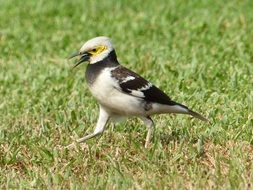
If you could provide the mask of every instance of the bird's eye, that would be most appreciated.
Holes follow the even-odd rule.
[[[92,52],[96,52],[96,49],[92,49]]]

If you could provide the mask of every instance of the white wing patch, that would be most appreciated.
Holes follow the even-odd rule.
[[[132,92],[129,93],[132,94],[134,96],[135,96],[139,97],[144,98],[145,96],[143,92],[143,91],[148,90],[151,86],[152,88],[152,84],[150,83],[148,83],[148,84],[136,90],[131,89],[127,89]]]
[[[143,92],[138,90],[127,89],[131,91],[130,94],[132,94],[134,96],[144,98],[145,96]]]
[[[132,80],[135,80],[135,77],[133,76],[128,76],[120,83],[124,83]]]
[[[148,89],[153,86],[151,85],[153,84],[149,83],[144,86],[138,89],[134,90],[135,89],[128,89],[130,88],[126,89],[129,90],[131,95],[142,98],[146,97],[145,96],[143,92],[144,91],[148,90]]]

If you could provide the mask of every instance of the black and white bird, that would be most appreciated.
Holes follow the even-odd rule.
[[[191,110],[187,107],[174,101],[161,90],[134,72],[119,64],[113,44],[109,38],[101,36],[102,37],[96,37],[87,41],[78,52],[73,54],[69,58],[79,56],[79,59],[74,68],[84,62],[88,62],[88,64],[85,75],[88,86],[92,94],[98,102],[100,107],[99,117],[94,132],[77,140],[78,143],[83,142],[100,134],[102,134],[105,129],[106,125],[111,118],[126,116],[127,117],[138,117],[144,122],[148,129],[145,145],[146,148],[151,140],[154,128],[154,124],[151,118],[152,115],[156,114],[173,113],[188,114],[203,121],[208,121],[203,116]],[[76,143],[72,143],[66,147],[68,148],[73,147]]]

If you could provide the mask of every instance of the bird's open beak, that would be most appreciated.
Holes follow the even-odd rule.
[[[74,53],[67,58],[70,59],[71,59],[77,56],[80,56],[80,59],[78,61],[73,67],[74,68],[81,64],[82,63],[89,60],[90,56],[90,54],[85,52],[86,53],[82,53],[82,54],[78,52],[76,52]]]

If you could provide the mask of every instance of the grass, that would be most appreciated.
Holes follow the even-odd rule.
[[[253,25],[252,0],[214,1],[162,1],[83,1],[7,0],[0,0],[0,122],[0,189],[215,189],[253,189],[253,112],[253,43]],[[114,42],[120,62],[147,78],[166,92],[174,99],[202,113],[210,119],[210,125],[184,115],[167,115],[155,116],[156,132],[153,144],[148,150],[143,148],[146,133],[146,129],[139,120],[134,119],[115,125],[110,125],[102,137],[91,140],[81,146],[76,150],[56,150],[56,145],[66,145],[79,137],[92,132],[98,116],[98,107],[88,90],[84,80],[85,64],[74,70],[70,69],[73,63],[66,60],[67,56],[76,50],[87,40],[98,35],[110,36]]]

